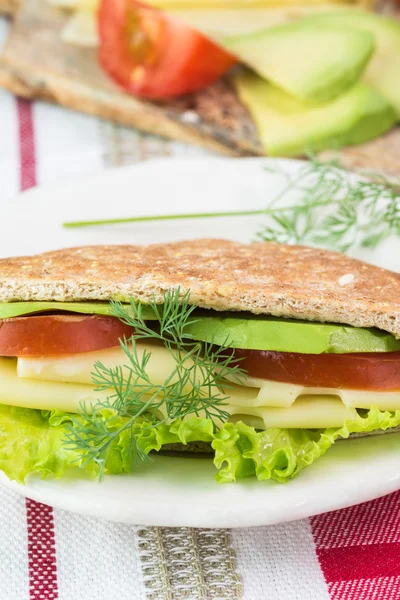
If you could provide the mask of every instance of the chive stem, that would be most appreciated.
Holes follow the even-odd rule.
[[[235,211],[231,211],[203,213],[187,213],[168,215],[147,216],[123,218],[110,219],[87,221],[69,221],[62,223],[63,227],[68,228],[90,227],[94,226],[144,222],[168,220],[191,219],[217,217],[233,217],[257,215],[261,215],[267,213],[266,209],[257,209],[259,210]]]

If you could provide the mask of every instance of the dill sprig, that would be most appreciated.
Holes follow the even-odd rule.
[[[280,208],[270,208],[278,199],[273,199],[267,212],[267,224],[262,227],[257,234],[258,240],[292,244],[303,244],[332,249],[344,252],[355,246],[373,248],[377,247],[382,241],[392,235],[400,236],[400,180],[388,179],[381,174],[369,173],[368,178],[355,175],[339,165],[337,161],[320,162],[314,157],[310,157],[310,161],[294,174],[290,170],[273,168],[268,170],[281,176],[285,183],[284,191],[279,194],[279,200],[289,199],[295,191],[297,199]]]
[[[196,416],[211,419],[216,428],[230,417],[224,407],[228,398],[224,391],[232,386],[226,378],[241,383],[245,374],[239,365],[239,359],[235,358],[226,345],[215,347],[212,340],[205,343],[196,341],[186,330],[188,326],[196,321],[193,312],[197,306],[190,304],[190,292],[185,293],[181,298],[178,290],[166,292],[161,306],[154,299],[151,305],[157,320],[151,322],[152,328],[147,325],[141,305],[131,300],[130,306],[125,306],[118,302],[111,302],[113,314],[124,323],[134,328],[135,332],[132,337],[119,341],[127,361],[125,365],[109,368],[99,361],[95,363],[92,377],[95,390],[108,392],[107,398],[89,406],[82,404],[67,433],[66,445],[68,449],[74,450],[83,464],[94,463],[99,475],[103,476],[107,460],[116,441],[123,435],[129,435],[128,462],[147,460],[147,455],[137,442],[135,430],[138,426],[148,432],[161,424],[190,416]],[[174,366],[162,384],[154,384],[148,373],[148,366],[152,352],[146,349],[139,352],[137,343],[140,339],[163,345],[172,357]]]
[[[257,240],[294,244],[305,244],[342,251],[358,246],[374,248],[391,235],[400,236],[400,178],[387,178],[382,174],[374,172],[366,173],[364,177],[359,176],[340,165],[338,161],[321,162],[312,154],[300,169],[295,171],[283,168],[277,163],[272,167],[264,167],[266,171],[283,178],[284,186],[277,196],[269,200],[265,208],[258,209],[157,215],[85,221],[75,221],[63,223],[63,227],[90,227],[99,225],[194,219],[259,216],[266,219],[266,223],[261,226],[257,234]]]

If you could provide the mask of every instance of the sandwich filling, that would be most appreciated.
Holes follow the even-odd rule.
[[[185,322],[171,319],[179,314],[179,304],[115,305],[104,302],[13,302],[0,304],[0,467],[11,478],[21,481],[30,473],[59,476],[67,470],[82,467],[92,474],[117,473],[134,469],[134,458],[178,443],[205,442],[211,445],[220,482],[255,474],[259,478],[286,481],[320,456],[339,438],[400,426],[400,340],[382,330],[259,315],[243,312],[218,313],[214,311],[190,307],[190,317]],[[118,405],[129,393],[131,398],[141,398],[135,419]],[[175,311],[169,321],[176,323],[167,332],[167,344],[161,336],[167,310]],[[187,411],[160,395],[172,397],[178,388]],[[183,348],[190,348],[183,355],[176,337],[179,333]],[[86,435],[80,452],[76,441]],[[134,313],[140,305],[140,320]],[[103,440],[98,434],[102,426],[104,430]]]
[[[395,430],[400,424],[399,354],[400,350],[400,275],[353,259],[343,254],[316,248],[270,243],[242,244],[228,240],[202,239],[150,245],[88,246],[58,250],[34,256],[0,259],[0,468],[13,480],[22,481],[29,475],[56,477],[81,468],[93,476],[134,471],[152,452],[195,446],[212,452],[219,482],[231,481],[248,476],[285,482],[323,455],[340,438]]]

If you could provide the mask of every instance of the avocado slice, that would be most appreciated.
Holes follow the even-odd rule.
[[[0,319],[10,318],[50,311],[74,312],[77,313],[95,315],[106,315],[113,316],[112,308],[109,302],[102,302],[98,301],[92,302],[52,302],[20,302],[0,303]],[[143,317],[147,320],[156,319],[153,310],[148,306],[143,305],[142,311]]]
[[[195,316],[195,320],[185,328],[185,333],[200,341],[212,341],[218,345],[224,345],[229,339],[229,347],[317,354],[323,353],[384,352],[400,350],[400,340],[396,340],[391,334],[374,328],[367,329],[341,325],[311,322],[243,313],[224,313],[209,317],[207,311],[202,311]],[[73,312],[82,314],[113,315],[111,305],[107,302],[93,301],[95,302],[22,302],[0,303],[0,319],[16,317],[50,311]],[[146,320],[154,320],[155,316],[152,308],[143,304],[143,315]]]
[[[363,142],[376,137],[391,129],[396,121],[396,113],[387,101],[374,90],[363,84],[357,84],[336,99],[324,105],[318,105],[299,100],[250,72],[243,72],[236,75],[233,81],[242,102],[248,109],[257,127],[261,141],[268,155],[275,156],[294,156],[325,149],[336,149],[344,145]]]
[[[373,13],[352,9],[350,10],[333,12],[307,17],[307,21],[320,25],[330,24],[342,27],[351,27],[360,31],[370,32],[375,38],[375,51],[363,75],[363,81],[375,88],[384,97],[389,101],[396,110],[398,118],[400,119],[400,21]]]
[[[371,56],[374,48],[374,38],[369,32],[348,27],[331,25],[327,23],[316,23],[307,19],[301,19],[295,22],[271,27],[252,34],[231,37],[222,39],[222,45],[231,51],[262,77],[295,97],[317,103],[325,103],[337,97],[349,88],[359,79]]]
[[[388,131],[396,124],[397,118],[395,109],[389,104],[385,98],[370,87],[362,113],[359,119],[350,130],[345,132],[341,137],[339,136],[334,140],[338,146],[359,144],[379,136]]]
[[[358,328],[344,325],[321,323],[270,317],[264,315],[238,316],[226,313],[221,316],[203,317],[190,325],[184,330],[198,340],[211,342],[221,346],[226,345],[230,347],[238,348],[312,354],[331,353],[337,354],[361,352],[387,352],[400,350],[400,340],[396,340],[391,334],[374,328]]]

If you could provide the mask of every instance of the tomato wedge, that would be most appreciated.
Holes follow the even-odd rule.
[[[236,356],[243,359],[240,363],[241,368],[246,369],[250,376],[312,387],[336,388],[383,391],[394,390],[400,390],[400,352],[375,353],[325,354],[314,355],[308,354],[245,350],[234,350]]]
[[[120,338],[131,336],[134,330],[114,317],[102,316],[42,315],[5,319],[0,321],[0,356],[42,356],[72,354],[87,352],[118,346]]]
[[[99,57],[100,64],[109,75],[126,90],[135,95],[151,99],[161,99],[195,92],[214,82],[236,62],[236,58],[190,27],[170,17],[158,9],[144,5],[134,0],[102,0],[99,8],[98,19],[100,40]]]

